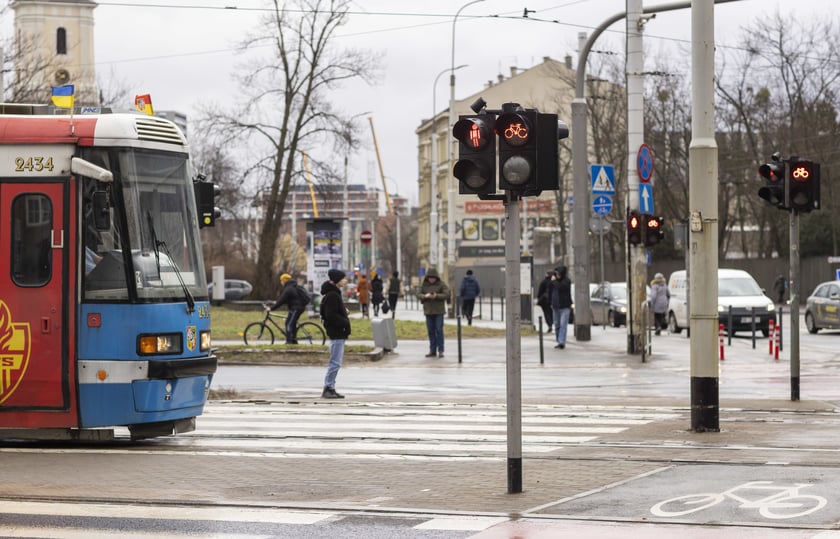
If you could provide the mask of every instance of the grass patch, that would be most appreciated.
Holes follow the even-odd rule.
[[[211,310],[211,324],[212,336],[214,340],[237,340],[242,341],[242,333],[247,324],[262,320],[264,316],[262,308],[246,311],[227,308],[223,306],[213,306]],[[427,338],[425,322],[401,320],[398,317],[395,321],[395,330],[398,339],[413,340],[422,340]],[[351,318],[351,335],[349,340],[373,340],[372,325],[370,319]],[[486,328],[475,326],[462,325],[462,337],[466,339],[494,337],[500,337],[505,335],[505,329]],[[457,334],[457,326],[445,322],[444,331],[447,338],[455,338]],[[531,335],[536,333],[529,328],[522,327],[522,335]],[[308,320],[305,312],[300,321]],[[320,323],[316,316],[313,321]],[[282,338],[279,334],[274,338]]]

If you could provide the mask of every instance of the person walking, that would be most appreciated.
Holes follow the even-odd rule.
[[[448,286],[442,282],[436,269],[430,268],[423,280],[417,298],[423,305],[430,347],[430,351],[425,357],[444,357],[444,341],[443,320],[446,309],[446,301],[450,294]]]
[[[298,285],[290,274],[285,273],[280,276],[280,281],[283,286],[282,291],[277,301],[269,309],[273,311],[283,306],[287,306],[288,313],[285,323],[286,345],[297,344],[296,335],[297,322],[307,305],[308,301],[304,301],[298,289]]]
[[[322,298],[320,305],[320,315],[327,334],[330,339],[330,356],[324,383],[322,398],[331,399],[340,399],[345,397],[335,390],[336,379],[343,360],[345,342],[351,333],[351,328],[347,310],[342,299],[341,289],[346,283],[345,273],[336,269],[330,269],[328,273],[328,280],[323,283],[321,289]]]
[[[773,286],[774,291],[776,292],[778,304],[784,304],[784,299],[785,293],[787,289],[787,281],[783,274],[778,274]]]
[[[364,274],[360,274],[357,286],[358,300],[360,305],[361,313],[363,318],[369,318],[369,299],[370,295],[369,286],[369,282]]]
[[[566,266],[558,266],[555,270],[552,280],[551,304],[553,312],[553,319],[557,344],[554,348],[564,349],[566,344],[567,330],[570,312],[572,304],[571,293],[571,282],[567,275],[567,270]]]
[[[662,273],[656,273],[650,284],[651,290],[650,304],[654,315],[655,335],[660,335],[661,331],[667,328],[667,322],[666,317],[669,304],[670,293],[668,289],[667,283]]]
[[[399,272],[395,270],[389,280],[388,289],[388,306],[393,318],[395,317],[395,312],[398,299],[401,293],[401,282],[399,278]],[[383,314],[385,311],[384,306],[383,308]]]
[[[374,316],[379,316],[380,305],[383,303],[384,297],[384,284],[377,272],[373,271],[370,273],[371,279],[369,282],[370,293]]]
[[[553,320],[553,313],[551,303],[551,298],[552,278],[553,272],[548,271],[538,287],[537,296],[537,305],[541,307],[547,327],[548,332],[552,332]]]
[[[468,325],[472,325],[473,312],[476,299],[480,294],[480,286],[478,282],[473,276],[473,272],[470,268],[466,273],[466,274],[461,283],[460,289],[459,293],[462,301],[462,313],[467,320]]]

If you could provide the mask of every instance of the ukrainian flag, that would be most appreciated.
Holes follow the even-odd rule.
[[[55,86],[52,87],[52,102],[56,107],[63,108],[73,108],[74,104],[74,85]]]

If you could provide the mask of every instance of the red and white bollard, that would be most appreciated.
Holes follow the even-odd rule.
[[[775,325],[774,339],[773,337],[775,351],[774,352],[774,358],[777,362],[779,360],[780,338],[780,325]]]
[[[770,336],[769,341],[769,354],[772,355],[774,354],[774,350],[775,328],[775,322],[772,318],[769,322],[768,335]]]
[[[724,324],[720,323],[719,326],[719,355],[720,361],[724,361]]]

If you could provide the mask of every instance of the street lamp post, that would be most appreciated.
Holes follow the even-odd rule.
[[[448,72],[451,73],[468,65],[464,64],[456,67],[442,70],[434,79],[433,88],[433,111],[431,123],[431,140],[430,197],[430,229],[429,252],[429,264],[437,269],[438,261],[437,234],[438,224],[437,197],[437,143],[436,120],[437,116],[436,103],[436,87],[440,77]]]
[[[452,284],[454,276],[454,267],[456,259],[455,252],[455,203],[457,195],[455,188],[455,181],[452,174],[452,146],[451,141],[447,139],[447,150],[448,170],[447,177],[448,191],[447,214],[447,282]],[[455,31],[458,17],[463,10],[471,5],[484,1],[485,0],[473,0],[460,7],[453,18],[452,29],[450,73],[450,88],[448,132],[450,132],[455,123]],[[454,317],[454,307],[452,313]]]

